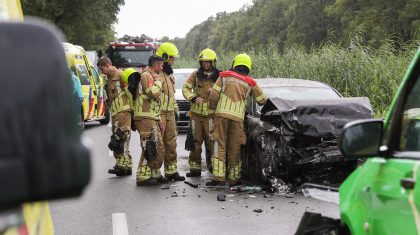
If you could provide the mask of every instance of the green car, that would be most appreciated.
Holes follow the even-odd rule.
[[[378,119],[360,120],[348,123],[344,128],[340,142],[340,150],[347,159],[363,158],[367,159],[365,163],[356,169],[343,183],[339,188],[340,220],[323,217],[319,214],[305,212],[296,234],[379,234],[383,235],[390,234],[420,234],[420,85],[420,47],[416,53],[414,59],[410,65],[391,105],[390,110],[385,120]]]

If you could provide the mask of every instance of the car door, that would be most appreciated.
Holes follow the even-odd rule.
[[[92,104],[89,108],[90,108],[91,112],[91,118],[93,118],[95,117],[97,113],[98,95],[98,88],[97,81],[96,83],[92,70],[91,72],[90,64],[86,55],[83,54],[82,56],[83,58],[84,64],[86,68],[92,88],[92,94],[91,98],[93,99]]]
[[[88,71],[85,65],[83,64],[76,64],[75,67],[75,71],[81,82],[83,94],[84,94],[83,109],[84,119],[87,120],[92,119],[92,118],[94,114],[94,101],[93,93],[92,82],[89,76]]]
[[[99,118],[103,117],[105,112],[104,93],[104,84],[101,80],[95,68],[94,68],[91,64],[90,69],[92,72],[97,90],[97,95],[96,113],[95,115]]]
[[[365,229],[373,234],[418,234],[420,231],[420,209],[419,205],[420,201],[420,122],[420,83],[419,72],[420,68],[417,62],[417,67],[409,78],[406,83],[406,89],[400,94],[393,117],[390,121],[386,132],[384,144],[380,149],[385,153],[383,158],[373,158],[366,164],[370,165],[371,185],[365,189],[365,193],[361,192],[369,202],[370,212],[369,219],[364,225]]]

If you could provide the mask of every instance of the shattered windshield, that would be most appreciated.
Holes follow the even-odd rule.
[[[276,97],[281,98],[292,100],[307,99],[326,99],[341,98],[334,90],[326,88],[312,87],[265,87],[262,88],[264,92],[267,97],[272,98]]]

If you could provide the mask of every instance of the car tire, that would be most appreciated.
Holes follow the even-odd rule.
[[[105,112],[105,118],[99,121],[101,125],[104,125],[109,123],[110,121],[110,117],[111,115],[108,107],[107,105]]]

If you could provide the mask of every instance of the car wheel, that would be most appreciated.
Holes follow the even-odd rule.
[[[110,115],[111,117],[110,112],[108,107],[107,105],[105,112],[105,118],[99,121],[101,125],[104,125],[109,123],[110,121]]]

